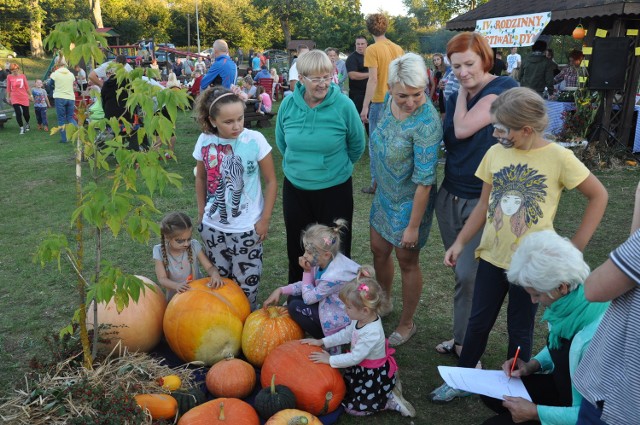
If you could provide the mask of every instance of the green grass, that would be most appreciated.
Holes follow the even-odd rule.
[[[71,237],[70,215],[74,208],[74,166],[72,145],[57,144],[58,138],[34,130],[21,137],[14,119],[0,129],[0,150],[3,156],[0,171],[0,192],[4,195],[0,213],[0,281],[3,287],[0,296],[0,396],[10,395],[14,386],[23,384],[29,359],[47,350],[42,337],[55,333],[68,322],[75,307],[74,276],[64,263],[60,273],[54,264],[42,268],[32,262],[32,254],[46,232],[64,232]],[[434,353],[434,345],[451,336],[451,307],[453,291],[453,272],[442,264],[444,250],[435,224],[429,242],[420,259],[425,283],[416,319],[419,330],[416,336],[396,352],[406,396],[416,407],[419,416],[412,420],[393,413],[381,413],[366,419],[343,416],[339,424],[416,424],[433,423],[462,425],[482,422],[491,414],[475,396],[443,406],[431,404],[427,399],[428,392],[441,383],[436,367],[441,364],[454,365],[454,358]],[[584,254],[592,268],[603,262],[610,250],[625,239],[629,231],[634,191],[640,174],[637,168],[622,168],[596,173],[609,191],[610,203],[602,224]],[[177,162],[169,162],[167,168],[183,176],[183,190],[171,189],[154,199],[160,211],[182,210],[196,218],[192,152],[199,130],[189,114],[184,114],[178,121],[176,150]],[[287,267],[284,223],[279,194],[264,252],[264,272],[259,297],[262,301],[275,287],[286,283]],[[355,202],[353,258],[361,264],[372,263],[368,240],[368,216],[372,197],[359,192],[369,182],[367,154],[357,163],[354,173]],[[106,237],[103,257],[118,264],[127,271],[154,278],[151,250],[157,239],[144,246],[132,243],[124,234],[116,238]],[[586,202],[577,191],[564,193],[556,219],[556,230],[563,235],[571,235],[579,223]],[[486,368],[498,368],[504,360],[507,339],[505,317],[501,314],[492,333],[483,362]],[[279,181],[282,182],[281,159],[274,142],[274,128],[262,130],[272,145]],[[543,346],[547,325],[539,324],[536,329],[536,348]],[[399,317],[398,309],[385,320],[385,329],[392,332]],[[87,228],[87,269],[92,268],[91,249],[92,231]],[[55,123],[55,112],[49,110],[49,123]],[[394,288],[399,296],[400,283],[397,277]]]

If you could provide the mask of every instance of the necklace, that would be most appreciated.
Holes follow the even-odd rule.
[[[179,260],[175,257],[173,256],[169,250],[167,250],[167,253],[172,261],[173,259],[174,264],[176,264],[179,266],[180,270],[183,270],[184,268],[184,261],[186,253],[186,251],[183,251],[181,256]]]

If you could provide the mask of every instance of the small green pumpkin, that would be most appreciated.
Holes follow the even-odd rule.
[[[255,399],[254,406],[260,417],[266,420],[268,419],[278,412],[285,409],[291,409],[295,408],[296,402],[294,393],[287,387],[283,385],[275,385],[275,373],[272,377],[270,387],[265,387],[256,395]]]
[[[171,395],[178,401],[179,416],[184,414],[191,409],[205,402],[206,398],[205,394],[197,387],[193,387],[187,389],[181,388],[172,392]]]

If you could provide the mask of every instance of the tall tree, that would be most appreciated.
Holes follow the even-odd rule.
[[[277,17],[280,23],[281,28],[284,35],[285,46],[288,46],[292,39],[292,26],[305,17],[305,13],[313,11],[317,11],[318,4],[316,0],[253,0],[255,7],[260,10],[266,10],[273,16]]]
[[[96,28],[104,28],[102,16],[101,5],[100,0],[89,0],[90,6],[91,11]]]
[[[407,7],[409,14],[413,14],[419,21],[421,27],[434,27],[443,26],[455,15],[463,13],[476,7],[481,4],[485,3],[489,0],[403,0],[404,5]]]
[[[44,13],[39,4],[39,0],[29,0],[30,12],[30,35],[31,55],[35,58],[44,58],[44,52],[41,32],[42,34],[43,13]]]

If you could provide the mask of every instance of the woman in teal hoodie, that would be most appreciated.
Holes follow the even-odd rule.
[[[501,367],[508,376],[521,378],[533,402],[517,397],[504,396],[504,402],[483,396],[483,401],[499,414],[484,422],[484,425],[496,425],[520,423],[535,423],[561,425],[573,425],[577,422],[582,397],[573,384],[572,380],[574,373],[587,349],[609,303],[591,303],[586,299],[582,284],[589,274],[589,266],[584,262],[582,254],[569,240],[558,235],[552,229],[533,233],[523,239],[513,256],[507,275],[510,282],[523,287],[529,294],[533,303],[539,303],[546,308],[541,320],[548,322],[549,332],[547,344],[539,353],[526,362],[518,358],[512,373],[513,359],[509,359]]]
[[[300,242],[301,233],[309,225],[315,223],[330,225],[338,218],[346,219],[351,226],[353,215],[352,171],[354,163],[360,159],[365,147],[365,137],[364,128],[354,104],[332,81],[333,66],[327,55],[318,49],[300,56],[296,62],[300,77],[292,96],[286,97],[278,110],[276,129],[276,144],[283,157],[283,170],[285,178],[283,185],[283,210],[287,239],[287,249],[289,264],[289,283],[302,280],[302,270],[297,259],[305,253]],[[343,235],[341,246],[345,255],[350,258],[351,242],[351,227]]]

